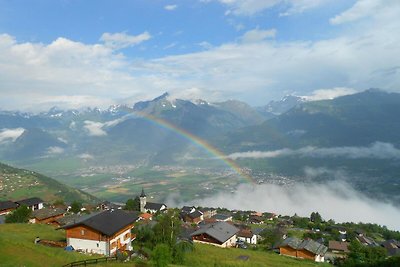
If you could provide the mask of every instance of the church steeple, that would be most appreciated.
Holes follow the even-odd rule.
[[[142,188],[142,189],[140,197],[146,197],[146,195],[145,195],[143,187]]]
[[[145,213],[146,211],[145,207],[146,205],[146,196],[143,188],[142,187],[142,191],[139,198],[140,200],[140,212]]]

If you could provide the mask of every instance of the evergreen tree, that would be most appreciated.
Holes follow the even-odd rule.
[[[139,197],[135,197],[134,199],[129,199],[127,200],[124,208],[125,210],[134,211],[140,211],[140,201]]]

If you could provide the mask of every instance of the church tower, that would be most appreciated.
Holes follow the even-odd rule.
[[[144,192],[144,190],[142,187],[142,191],[140,197],[140,212],[144,213],[146,212],[145,208],[146,204],[146,196]]]

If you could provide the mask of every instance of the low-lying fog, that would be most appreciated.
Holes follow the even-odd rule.
[[[196,199],[188,203],[174,203],[170,200],[168,204],[175,206],[191,205],[209,207],[224,207],[229,209],[250,210],[268,212],[272,212],[283,215],[293,215],[296,213],[300,216],[308,216],[314,211],[318,211],[325,220],[333,219],[337,222],[351,222],[376,223],[382,225],[386,225],[389,229],[396,230],[400,230],[400,209],[389,203],[371,199],[353,189],[349,184],[343,181],[334,180],[325,184],[298,184],[289,187],[270,184],[256,185],[245,184],[239,185],[235,193],[221,192],[214,196],[202,199]]]

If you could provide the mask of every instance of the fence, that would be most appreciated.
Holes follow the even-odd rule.
[[[73,262],[62,266],[65,267],[69,267],[82,266],[86,266],[91,264],[95,264],[105,262],[113,261],[117,260],[117,257],[115,256],[113,257],[106,257],[94,259],[91,259],[79,261]]]

